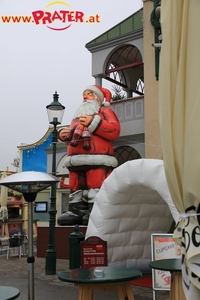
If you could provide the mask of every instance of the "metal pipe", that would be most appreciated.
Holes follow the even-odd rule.
[[[34,263],[35,259],[33,253],[33,204],[32,202],[28,202],[28,255],[27,259],[28,267],[28,300],[34,300],[35,296],[34,298]]]

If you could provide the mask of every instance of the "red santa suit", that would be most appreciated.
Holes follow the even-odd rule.
[[[67,156],[65,160],[65,166],[69,169],[70,173],[69,181],[70,191],[73,192],[77,190],[82,190],[94,188],[100,188],[104,180],[110,173],[118,164],[118,162],[114,155],[114,151],[111,142],[115,140],[119,137],[120,131],[120,125],[117,117],[113,111],[109,108],[100,108],[99,113],[94,115],[91,123],[87,128],[90,134],[88,141],[91,149],[84,149],[84,139],[82,138],[79,139],[77,147],[71,146],[69,142],[67,145]],[[72,128],[77,124],[78,120],[74,118],[70,126]],[[85,176],[81,176],[83,171]],[[85,177],[85,180],[82,178]]]

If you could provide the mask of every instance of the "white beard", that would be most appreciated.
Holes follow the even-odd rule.
[[[100,108],[99,102],[98,102],[95,100],[86,100],[85,102],[81,103],[81,104],[78,108],[74,115],[74,119],[79,117],[83,115],[84,114],[88,115],[92,115],[98,113]]]

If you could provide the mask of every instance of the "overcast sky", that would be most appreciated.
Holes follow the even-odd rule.
[[[76,109],[82,100],[82,92],[85,87],[96,82],[91,75],[91,53],[85,48],[85,44],[124,20],[143,6],[142,0],[103,0],[99,1],[89,0],[72,0],[52,2],[47,0],[0,0],[0,34],[1,38],[0,47],[0,72],[1,76],[0,85],[1,114],[0,121],[1,138],[0,149],[0,171],[5,170],[8,165],[9,170],[15,170],[12,164],[15,157],[19,156],[17,146],[23,144],[31,144],[37,142],[45,134],[49,127],[46,107],[53,99],[53,93],[57,90],[60,102],[66,107],[62,125],[69,124]],[[44,11],[51,12],[51,19],[55,10],[60,14],[54,14],[55,22],[36,25],[36,21],[29,23],[5,23],[5,16],[31,16],[34,11],[39,23]],[[79,18],[83,12],[86,17],[99,15],[94,19],[101,22],[91,23],[60,22],[59,18],[64,18],[64,13],[60,13],[60,10],[80,11]],[[69,28],[64,30],[51,30],[47,26],[58,29],[72,24]],[[107,83],[103,81],[104,86],[108,88]]]

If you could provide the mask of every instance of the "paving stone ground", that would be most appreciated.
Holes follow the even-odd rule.
[[[62,282],[58,279],[57,274],[53,275],[45,275],[45,258],[39,258],[35,255],[34,270],[34,284],[35,300],[49,300],[53,299],[78,300],[78,288],[72,284],[68,283]],[[27,258],[23,257],[19,258],[15,256],[7,259],[5,252],[0,252],[0,285],[12,286],[18,288],[20,292],[19,300],[28,300],[28,269]],[[143,287],[133,286],[133,291],[135,300],[149,300],[153,299],[153,293],[152,289]],[[116,293],[109,292],[95,291],[94,296],[94,300],[117,300],[118,298]],[[69,264],[69,260],[62,260],[58,259],[56,263],[56,273],[68,269]],[[169,300],[169,292],[164,291],[156,292],[156,300]]]

